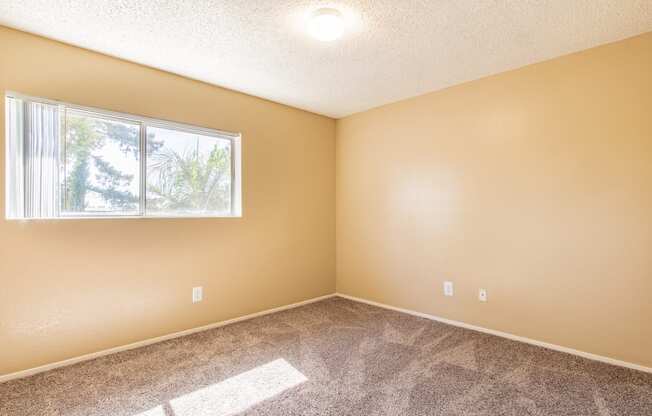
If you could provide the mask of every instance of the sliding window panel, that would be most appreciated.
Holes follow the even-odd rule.
[[[230,138],[196,132],[157,127],[147,126],[147,147],[146,214],[152,216],[233,216],[233,142]]]
[[[140,167],[141,157],[140,134],[142,126],[137,122],[119,118],[115,118],[88,112],[67,109],[65,119],[65,142],[63,156],[64,175],[62,197],[62,216],[103,216],[140,215]]]

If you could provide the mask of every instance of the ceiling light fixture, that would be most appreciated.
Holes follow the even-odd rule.
[[[317,10],[312,14],[308,23],[308,29],[311,35],[317,39],[325,42],[335,40],[342,36],[344,29],[344,20],[341,13],[338,10],[330,8],[323,8]]]

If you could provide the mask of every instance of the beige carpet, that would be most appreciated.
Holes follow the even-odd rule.
[[[318,303],[174,340],[102,358],[0,385],[0,416],[68,415],[157,416],[285,415],[549,415],[652,416],[652,375],[619,368],[334,297]]]

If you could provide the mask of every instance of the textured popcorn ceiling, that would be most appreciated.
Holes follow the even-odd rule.
[[[330,1],[282,0],[0,0],[0,24],[34,33],[107,54],[333,117],[341,117],[377,106],[463,82],[624,38],[652,30],[652,0],[352,0]],[[339,8],[347,19],[347,34],[335,43],[320,43],[305,34],[305,17],[316,8],[325,6]]]

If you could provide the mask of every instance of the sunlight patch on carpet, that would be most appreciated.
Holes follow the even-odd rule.
[[[282,358],[271,362],[207,387],[185,395],[170,401],[170,405],[176,416],[225,416],[238,413],[279,394],[308,380],[304,375]]]
[[[163,406],[158,406],[156,407],[151,409],[137,414],[137,415],[134,416],[166,416],[166,414],[163,408]]]

